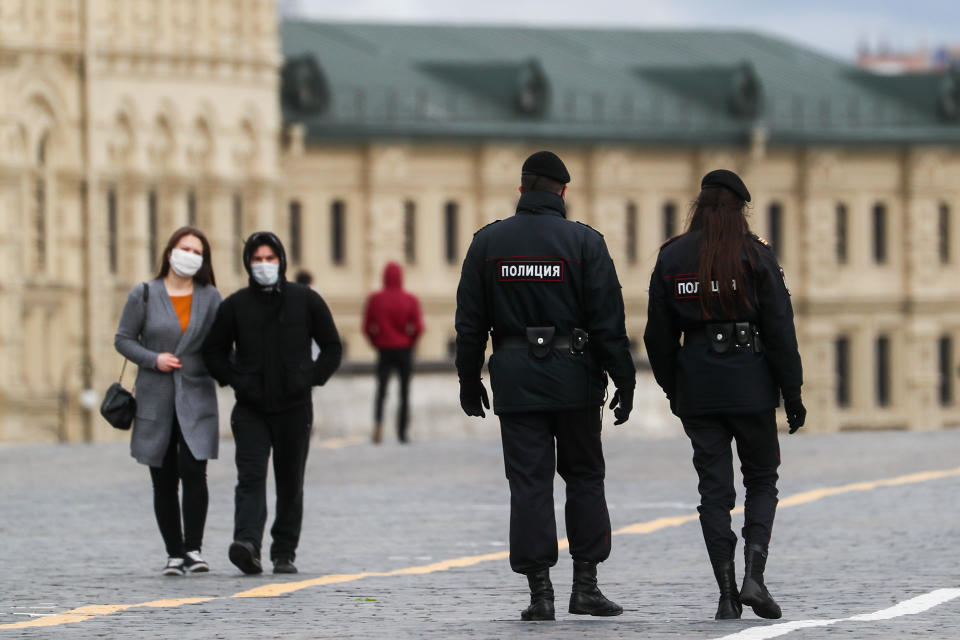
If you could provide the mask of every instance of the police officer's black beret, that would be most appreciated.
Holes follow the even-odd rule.
[[[521,173],[525,175],[535,175],[549,178],[563,184],[570,182],[570,176],[562,160],[555,153],[548,151],[538,151],[527,158],[523,164]]]
[[[751,198],[750,194],[740,177],[735,173],[729,170],[723,169],[718,169],[709,172],[703,178],[701,182],[701,188],[716,187],[725,187],[731,191],[746,202],[750,202]]]

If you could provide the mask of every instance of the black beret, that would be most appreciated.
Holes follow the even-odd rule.
[[[523,164],[521,173],[525,175],[535,175],[549,178],[563,184],[570,182],[570,176],[562,160],[555,153],[548,151],[538,151],[527,158]]]
[[[750,194],[740,177],[735,173],[729,170],[723,169],[718,169],[709,172],[703,178],[701,182],[701,188],[718,187],[725,187],[731,191],[746,202],[750,202],[751,198]]]

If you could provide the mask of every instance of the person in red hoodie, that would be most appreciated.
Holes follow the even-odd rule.
[[[400,379],[400,402],[397,426],[399,442],[407,442],[409,384],[412,367],[412,350],[424,327],[418,297],[402,289],[403,272],[401,266],[395,262],[389,262],[384,269],[383,278],[384,288],[370,295],[366,303],[363,328],[366,336],[378,351],[377,378],[377,389],[375,407],[375,425],[372,439],[374,443],[380,443],[382,436],[382,413],[387,383],[392,370],[396,370]]]

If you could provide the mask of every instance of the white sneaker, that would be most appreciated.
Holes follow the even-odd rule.
[[[209,565],[201,556],[199,550],[187,551],[183,560],[183,566],[186,571],[192,573],[200,573],[209,571]]]
[[[184,567],[184,558],[170,557],[169,556],[167,564],[162,571],[162,575],[167,576],[182,576],[185,574]]]

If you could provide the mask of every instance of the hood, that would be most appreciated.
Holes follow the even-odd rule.
[[[402,288],[403,280],[403,269],[397,262],[389,262],[385,267],[383,273],[383,280],[384,288],[391,289],[398,289]]]
[[[265,244],[270,246],[279,257],[279,282],[284,282],[287,264],[285,250],[281,241],[274,233],[267,231],[259,231],[252,234],[246,241],[243,249],[242,258],[243,264],[250,278],[251,284],[255,283],[252,277],[251,266],[250,259],[256,248]]]

